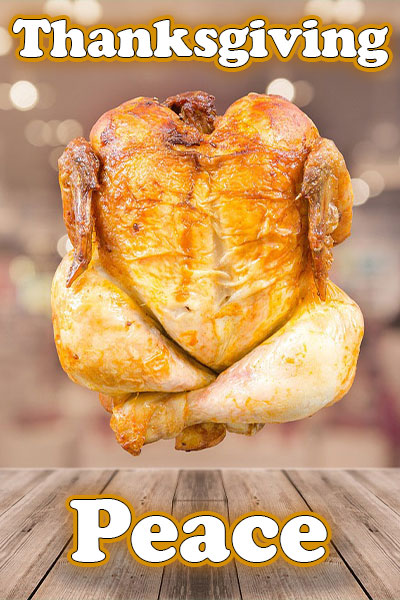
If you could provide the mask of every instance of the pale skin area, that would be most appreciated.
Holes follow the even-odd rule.
[[[328,279],[333,247],[350,234],[352,199],[351,183],[343,158],[333,143],[320,137],[313,123],[298,109],[280,97],[251,94],[235,102],[222,117],[215,118],[210,97],[201,92],[176,97],[164,106],[151,99],[137,98],[105,114],[92,129],[91,144],[81,138],[70,143],[59,164],[66,226],[75,250],[64,258],[53,281],[52,300],[55,338],[61,364],[73,380],[100,393],[101,403],[112,415],[111,424],[122,447],[137,455],[143,444],[163,438],[176,438],[176,449],[193,450],[212,446],[223,440],[226,430],[254,434],[263,424],[299,420],[340,399],[352,385],[363,331],[363,320],[359,307]]]
[[[349,389],[354,378],[359,348],[363,332],[363,318],[358,306],[336,286],[328,282],[326,301],[321,301],[315,292],[309,293],[286,325],[244,357],[220,374],[215,381],[205,388],[187,393],[167,396],[142,394],[114,408],[113,426],[120,436],[129,435],[131,423],[136,422],[135,413],[142,410],[148,410],[147,443],[163,437],[174,437],[185,427],[204,422],[241,423],[280,423],[309,417],[320,409],[340,399]]]
[[[63,367],[74,381],[104,394],[119,395],[140,391],[181,391],[202,387],[215,379],[212,372],[189,357],[173,342],[164,336],[155,321],[148,316],[138,303],[120,288],[102,269],[96,255],[92,259],[89,267],[72,286],[66,287],[66,279],[73,263],[73,252],[64,257],[55,275],[52,288],[53,324],[57,346],[62,348],[60,359]]]

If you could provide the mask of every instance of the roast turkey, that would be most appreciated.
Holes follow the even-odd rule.
[[[316,126],[300,109],[282,97],[252,93],[234,102],[221,117],[216,115],[213,97],[201,91],[181,94],[163,101],[139,96],[104,114],[92,128],[89,142],[81,137],[70,142],[59,162],[64,219],[73,250],[65,256],[54,277],[52,299],[55,340],[61,364],[73,381],[99,392],[102,405],[112,413],[111,425],[121,446],[137,455],[144,444],[163,438],[176,438],[176,449],[195,450],[213,446],[224,438],[226,431],[253,434],[266,423],[278,423],[305,418],[340,399],[352,385],[363,331],[363,318],[358,306],[328,279],[333,247],[349,236],[352,217],[352,187],[344,159],[332,141],[320,137]]]

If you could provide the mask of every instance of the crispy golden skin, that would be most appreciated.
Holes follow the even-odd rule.
[[[165,102],[141,97],[127,102],[101,116],[91,131],[90,144],[81,138],[70,143],[60,161],[60,180],[66,225],[74,250],[58,270],[53,287],[53,311],[57,348],[63,367],[75,381],[101,392],[103,405],[113,413],[112,424],[123,447],[137,454],[142,444],[163,437],[177,437],[177,448],[189,450],[213,445],[223,439],[226,429],[244,433],[258,430],[253,417],[247,419],[244,408],[237,414],[221,416],[218,397],[207,390],[218,389],[222,399],[232,383],[228,374],[260,348],[253,366],[245,364],[247,376],[259,399],[271,384],[265,380],[276,359],[264,342],[295,324],[292,318],[306,302],[314,307],[310,292],[318,294],[320,304],[327,298],[328,274],[332,259],[332,246],[350,235],[353,190],[344,160],[333,143],[320,137],[314,124],[303,112],[282,97],[250,94],[232,104],[222,117],[216,115],[213,98],[204,92],[191,92],[168,98]],[[363,324],[335,297],[335,304],[328,303],[327,324],[345,329],[350,315],[357,327],[349,348],[356,361]],[[328,389],[322,389],[326,382],[316,370],[311,386],[321,385],[321,397],[315,400],[315,409],[333,400],[333,378]],[[339,335],[337,367],[346,386],[355,371],[343,362]],[[208,408],[201,417],[201,409],[187,421],[191,408],[199,404],[193,398],[203,398]],[[308,323],[300,332],[311,340],[315,328]],[[260,424],[268,421],[267,412],[259,410]],[[256,367],[265,363],[264,381]],[[301,335],[293,336],[293,345],[301,343]],[[287,406],[287,414],[298,414]],[[318,321],[319,308],[312,313]],[[219,381],[227,383],[221,391]]]

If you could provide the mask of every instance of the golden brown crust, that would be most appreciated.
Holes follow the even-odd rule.
[[[279,370],[275,356],[268,356],[268,342],[287,327],[294,328],[293,316],[304,304],[308,292],[325,305],[328,272],[332,261],[332,246],[342,241],[350,232],[352,195],[350,180],[343,159],[332,142],[320,138],[316,127],[304,113],[284,98],[253,93],[234,102],[221,117],[216,115],[213,96],[200,91],[171,96],[164,103],[146,97],[135,98],[102,115],[91,131],[90,144],[81,137],[70,143],[60,160],[60,178],[66,227],[74,248],[74,257],[66,256],[53,281],[54,336],[62,365],[73,380],[99,392],[103,407],[113,414],[111,424],[122,447],[136,455],[144,444],[163,438],[176,438],[176,448],[188,451],[210,447],[222,441],[227,430],[247,434],[256,433],[275,411],[284,416],[303,414],[300,400],[290,397],[292,379],[283,377],[284,390],[272,398],[264,396],[275,382],[265,380],[266,369]],[[314,329],[304,326],[300,354],[320,343],[319,338],[312,344]],[[329,311],[329,317],[338,331],[347,325],[347,310]],[[236,404],[248,384],[243,413]],[[331,354],[341,359],[341,339]],[[353,320],[357,335],[362,330],[357,315]],[[314,377],[308,389],[315,391],[320,380]],[[347,371],[336,398],[348,384]],[[290,336],[289,352],[300,340]],[[356,339],[351,351],[358,356]],[[233,385],[236,396],[226,392]]]
[[[101,186],[95,197],[94,208],[98,249],[102,266],[130,293],[141,299],[171,338],[200,362],[219,372],[252,349],[289,317],[298,302],[301,279],[307,262],[307,204],[298,197],[305,159],[319,133],[310,119],[288,101],[280,97],[251,94],[234,103],[216,122],[211,134],[203,133],[195,126],[189,125],[169,108],[150,98],[136,98],[105,114],[91,130],[91,143],[102,164]]]
[[[225,438],[226,432],[226,425],[219,423],[203,423],[187,427],[176,437],[175,446],[175,450],[182,450],[187,452],[201,450],[212,447],[220,443]]]
[[[104,409],[111,414],[112,414],[114,408],[120,404],[123,404],[130,396],[130,394],[125,394],[117,396],[112,396],[101,393],[99,393],[99,400]]]
[[[168,97],[163,104],[180,116],[185,123],[194,127],[203,133],[209,134],[214,130],[216,117],[215,102],[215,97],[199,90],[195,92],[188,92]]]
[[[332,141],[320,137],[312,147],[305,164],[302,188],[302,195],[308,202],[308,214],[309,228],[308,235],[315,283],[321,299],[325,300],[328,275],[333,260],[332,251],[333,245],[341,242],[350,234],[352,217],[352,204],[353,198],[350,178],[343,158]]]
[[[72,283],[87,267],[91,259],[92,249],[93,216],[92,205],[92,192],[98,188],[98,173],[100,164],[92,149],[91,145],[83,138],[78,138],[69,143],[59,160],[59,179],[62,196],[64,220],[71,242],[74,248],[74,260],[68,277],[67,286],[69,287]]]

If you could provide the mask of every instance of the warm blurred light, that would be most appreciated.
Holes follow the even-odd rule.
[[[44,7],[43,9],[45,13],[51,16],[63,15],[72,16],[74,7],[72,0],[48,0],[44,3]]]
[[[61,146],[57,147],[52,150],[51,151],[49,155],[49,162],[52,168],[56,171],[58,171],[58,160],[65,149],[64,146]]]
[[[57,251],[60,256],[63,257],[70,251],[73,247],[71,243],[67,234],[65,234],[58,240],[57,245]]]
[[[367,140],[362,140],[355,145],[353,149],[352,153],[354,160],[358,163],[366,162],[370,162],[376,155],[376,147],[371,141]]]
[[[56,94],[55,90],[53,86],[47,83],[41,83],[37,84],[39,99],[36,107],[45,109],[49,108],[54,105],[56,98]]]
[[[12,108],[12,106],[10,98],[10,93],[11,85],[8,83],[3,82],[5,83],[0,83],[0,109],[4,110],[8,110]]]
[[[61,15],[65,14],[83,25],[91,25],[99,21],[103,13],[103,8],[98,0],[47,0],[44,5],[44,12],[52,16]]]
[[[19,220],[17,212],[13,206],[0,204],[0,234],[4,235],[4,239],[9,236],[13,236],[19,229]]]
[[[344,23],[355,23],[361,19],[365,12],[365,6],[363,0],[337,0],[334,4],[334,19],[339,22]]]
[[[43,135],[43,131],[46,126],[45,122],[41,120],[31,120],[27,125],[25,129],[25,135],[28,142],[33,145],[39,147],[45,145],[45,140]]]
[[[25,130],[25,134],[28,141],[32,144],[36,146],[53,145],[57,145],[56,131],[59,121],[54,120],[52,121],[46,122],[42,120],[32,120],[27,126]]]
[[[0,56],[4,56],[4,55],[8,54],[11,49],[12,45],[12,41],[11,37],[6,28],[0,26]]]
[[[304,15],[315,15],[320,17],[323,21],[327,22],[331,21],[334,17],[335,9],[335,4],[334,0],[308,0],[305,5],[304,10]]]
[[[400,136],[398,126],[393,122],[383,122],[376,124],[371,133],[371,137],[373,141],[382,149],[390,149],[395,147],[399,141]]]
[[[308,105],[312,100],[314,96],[314,88],[308,81],[300,80],[294,83],[294,95],[296,102],[297,106],[304,107]]]
[[[368,200],[370,193],[369,187],[367,182],[360,178],[353,178],[351,181],[353,189],[354,199],[354,205],[358,206],[364,204]]]
[[[48,315],[51,313],[50,298],[52,275],[44,273],[35,276],[35,277],[22,283],[18,286],[17,295],[18,303],[27,311],[32,314],[43,314]]]
[[[361,179],[366,182],[369,188],[369,197],[374,197],[379,195],[384,190],[385,186],[385,181],[381,173],[375,170],[367,170],[360,175]]]
[[[41,134],[43,139],[43,143],[46,145],[51,145],[52,143],[53,137],[55,137],[55,133],[52,131],[51,122],[43,122],[43,126]]]
[[[48,145],[56,147],[62,144],[66,144],[72,139],[82,135],[82,127],[80,123],[73,119],[68,119],[64,121],[61,121],[54,119],[47,122],[35,119],[29,122],[26,127],[25,132],[26,137],[29,143],[36,146],[41,146]]]
[[[73,139],[77,137],[82,136],[83,132],[82,125],[76,120],[72,119],[67,119],[67,120],[60,122],[56,129],[56,133],[59,143],[63,144],[67,144]]]
[[[54,249],[54,238],[49,230],[41,229],[35,229],[30,231],[28,235],[24,239],[24,245],[26,253],[32,256],[37,256],[42,255],[47,256],[53,253]]]
[[[17,285],[25,281],[34,277],[36,271],[34,263],[30,257],[21,255],[22,256],[17,256],[11,260],[9,267],[9,274],[11,281]]]
[[[47,144],[53,146],[58,146],[59,142],[57,132],[59,126],[61,122],[60,120],[56,119],[52,119],[47,122],[48,132],[47,136],[48,134]]]
[[[293,83],[287,79],[283,78],[277,78],[269,83],[266,90],[267,94],[274,94],[282,96],[291,102],[294,98],[295,94],[295,89]]]
[[[98,0],[75,0],[74,7],[74,16],[77,21],[84,25],[90,25],[96,23],[101,17],[103,13],[103,9]]]
[[[32,109],[36,104],[38,100],[38,91],[35,85],[28,81],[23,80],[15,82],[11,87],[9,94],[10,99],[15,108],[23,111]]]

